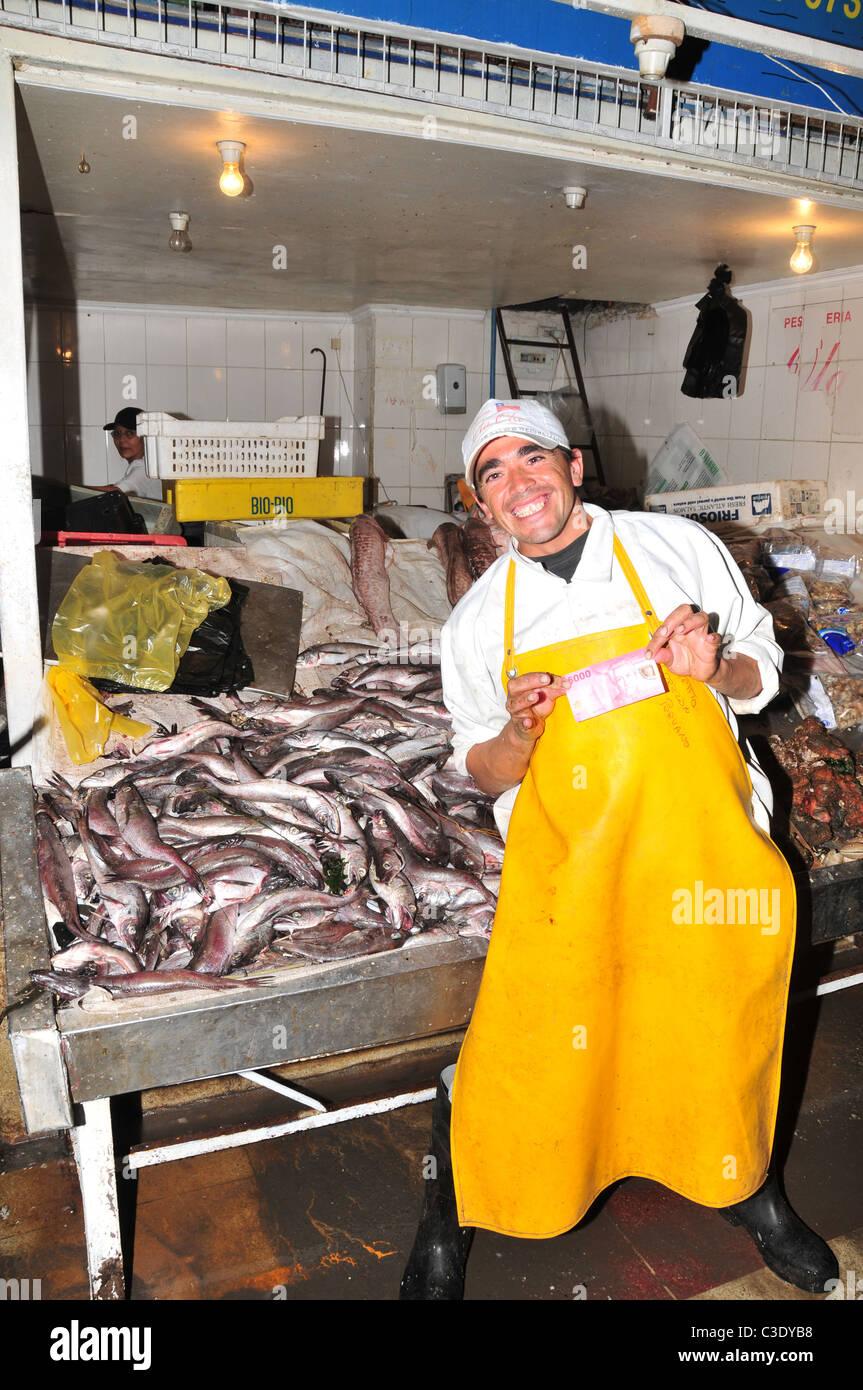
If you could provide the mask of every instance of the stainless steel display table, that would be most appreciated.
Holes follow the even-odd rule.
[[[468,1022],[482,971],[487,942],[476,939],[435,939],[419,936],[399,950],[330,964],[280,968],[274,983],[240,991],[165,995],[153,999],[106,1002],[94,1012],[76,1003],[57,1011],[49,994],[11,1013],[8,1024],[25,1121],[29,1133],[69,1128],[82,1192],[91,1296],[99,1299],[124,1297],[125,1285],[120,1239],[116,1172],[271,1138],[303,1129],[327,1125],[431,1099],[433,1090],[411,1092],[332,1110],[299,1090],[260,1075],[261,1069],[449,1033]],[[239,1073],[275,1086],[307,1110],[284,1124],[116,1155],[110,1108],[111,1096]],[[49,966],[50,945],[37,864],[32,784],[26,768],[0,772],[0,862],[8,999],[29,983],[29,971]]]

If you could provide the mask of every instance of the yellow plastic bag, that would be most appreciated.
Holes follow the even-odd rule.
[[[95,689],[86,681],[61,666],[49,668],[46,678],[70,758],[77,763],[90,762],[101,756],[111,734],[125,735],[132,739],[140,738],[150,730],[151,726],[129,718],[111,709],[103,703]]]
[[[137,563],[121,559],[112,551],[98,551],[76,577],[56,612],[52,631],[54,647],[61,665],[82,676],[107,680],[155,692],[169,689],[192,634],[212,609],[223,607],[231,598],[229,582],[195,569],[183,569],[163,564]]]

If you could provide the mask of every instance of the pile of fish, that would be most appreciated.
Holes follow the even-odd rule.
[[[51,971],[34,974],[34,981],[64,997],[76,997],[96,984],[114,997],[181,988],[247,988],[252,982],[231,972],[268,969],[286,956],[319,963],[398,948],[415,933],[437,926],[450,935],[490,935],[504,851],[491,816],[491,800],[455,771],[451,758],[450,719],[441,699],[439,652],[434,641],[401,648],[329,642],[301,653],[298,668],[340,667],[330,686],[306,698],[229,697],[229,711],[194,701],[201,718],[178,733],[157,732],[138,750],[104,763],[73,788],[60,778],[37,792],[36,825],[40,873],[58,944]]]
[[[388,571],[393,559],[392,545],[374,516],[365,513],[354,520],[350,533],[350,562],[353,591],[377,636],[381,638],[398,630],[398,625],[392,612]],[[477,516],[472,516],[463,524],[443,523],[436,529],[427,547],[435,550],[446,573],[447,597],[453,608],[474,583],[508,546],[510,537],[489,526]]]

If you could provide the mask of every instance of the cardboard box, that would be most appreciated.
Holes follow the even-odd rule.
[[[823,524],[826,495],[826,482],[819,480],[799,480],[782,479],[746,484],[727,484],[716,487],[674,492],[650,494],[645,497],[645,510],[691,517],[705,524],[737,523],[751,527],[788,526],[819,526]]]

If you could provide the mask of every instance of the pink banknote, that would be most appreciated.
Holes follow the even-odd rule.
[[[612,710],[664,693],[667,687],[660,668],[648,655],[645,647],[569,674],[570,685],[568,696],[575,719],[580,722]]]

